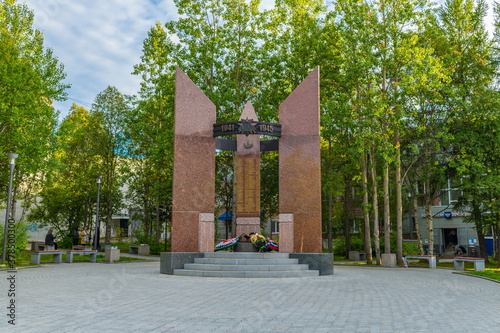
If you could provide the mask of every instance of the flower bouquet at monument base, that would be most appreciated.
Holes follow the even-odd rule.
[[[223,250],[232,248],[244,237],[250,240],[254,246],[258,249],[259,252],[264,252],[279,251],[279,246],[278,242],[257,233],[250,233],[249,235],[245,234],[241,234],[240,236],[222,241],[215,246],[215,252]]]

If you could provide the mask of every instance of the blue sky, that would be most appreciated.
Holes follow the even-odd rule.
[[[26,3],[35,13],[34,27],[44,32],[45,46],[53,49],[55,56],[64,64],[67,75],[66,82],[73,86],[68,90],[69,99],[64,102],[54,102],[54,107],[61,112],[60,120],[66,116],[73,102],[89,109],[97,94],[102,91],[109,85],[126,94],[136,94],[139,88],[140,78],[131,74],[134,65],[139,63],[142,52],[142,44],[150,28],[157,21],[164,23],[177,18],[177,10],[172,0],[18,0]],[[263,8],[270,8],[275,0],[262,0]],[[493,4],[493,0],[487,1]]]
[[[44,33],[45,46],[53,49],[55,56],[64,64],[67,75],[66,82],[73,86],[67,91],[70,98],[64,102],[54,102],[54,107],[61,112],[61,119],[68,114],[69,109],[74,102],[89,109],[97,94],[109,85],[117,87],[124,94],[135,94],[139,87],[139,78],[131,74],[134,65],[139,63],[142,50],[142,44],[150,28],[157,20],[163,23],[177,18],[177,10],[172,0],[23,0],[34,11],[35,17],[34,26]]]

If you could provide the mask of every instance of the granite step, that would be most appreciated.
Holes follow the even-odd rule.
[[[319,271],[310,270],[288,271],[220,271],[200,270],[174,269],[174,275],[187,276],[210,277],[219,277],[242,278],[274,278],[297,277],[302,277],[319,276]]]
[[[267,259],[253,259],[231,258],[195,258],[193,263],[208,264],[233,265],[277,265],[285,264],[287,265],[294,264],[298,264],[298,259],[285,258],[281,259],[275,259],[271,258]]]
[[[309,266],[305,264],[281,264],[277,265],[269,264],[256,264],[234,265],[208,264],[192,263],[194,264],[185,264],[183,269],[192,270],[209,270],[232,271],[283,271],[290,270],[288,271],[308,270]]]
[[[289,259],[289,253],[267,252],[262,253],[258,252],[235,252],[222,251],[218,252],[204,252],[204,258],[230,258],[253,259]]]
[[[173,274],[185,276],[215,277],[254,278],[273,278],[296,277],[319,276],[319,271],[315,270],[309,270],[309,265],[305,264],[300,264],[297,258],[289,258],[289,254],[274,252],[269,253],[247,252],[234,252],[222,251],[224,252],[204,253],[204,258],[195,258],[193,263],[188,263],[184,264],[184,269],[174,269]]]

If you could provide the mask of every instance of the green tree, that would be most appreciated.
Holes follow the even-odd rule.
[[[96,124],[86,109],[73,104],[68,115],[62,122],[57,131],[54,145],[54,153],[51,163],[51,171],[47,172],[42,190],[38,193],[38,199],[32,206],[27,218],[31,221],[36,222],[40,225],[49,225],[55,229],[57,234],[67,238],[71,238],[75,229],[85,226],[92,227],[95,214],[94,207],[96,200],[96,192],[95,175],[99,173],[100,163],[91,134]]]
[[[474,223],[478,236],[482,256],[488,260],[484,235],[498,223],[496,219],[499,214],[498,202],[500,198],[500,175],[498,167],[500,152],[500,139],[498,132],[500,125],[500,114],[499,110],[500,96],[498,91],[485,91],[468,111],[469,112],[453,122],[454,144],[455,149],[453,162],[450,164],[453,174],[457,180],[462,194],[454,208],[471,214],[465,221]]]
[[[126,135],[125,126],[126,115],[128,114],[129,106],[124,95],[119,92],[115,87],[108,87],[97,95],[91,109],[90,114],[96,121],[90,133],[94,139],[94,143],[96,148],[95,154],[99,159],[99,171],[103,178],[102,185],[102,198],[105,221],[105,243],[110,245],[112,220],[113,214],[119,213],[122,208],[122,193],[120,188],[123,184],[123,170],[126,166],[126,162],[129,158],[129,151],[127,147],[129,140]]]
[[[169,32],[176,35],[179,40],[179,51],[178,64],[203,91],[217,107],[217,116],[219,121],[233,121],[239,118],[240,113],[247,101],[252,100],[259,85],[256,63],[259,55],[258,46],[258,33],[261,22],[258,7],[260,1],[251,1],[247,4],[244,0],[212,0],[208,1],[198,0],[175,0],[180,17],[177,21],[167,22],[166,27]]]
[[[141,63],[135,66],[133,74],[141,76],[142,80],[138,98],[134,102],[134,106],[130,111],[127,124],[128,134],[131,139],[131,152],[134,157],[128,178],[129,186],[128,198],[132,205],[133,218],[143,220],[143,232],[146,237],[150,236],[154,224],[154,239],[159,243],[162,224],[167,223],[169,214],[165,215],[165,210],[170,211],[172,180],[173,156],[174,90],[175,85],[174,78],[176,60],[178,56],[179,45],[173,43],[166,30],[157,22],[155,26],[151,28],[146,39],[143,44],[143,54],[141,58]]]
[[[484,203],[489,196],[484,193],[496,188],[489,183],[495,183],[495,175],[487,171],[491,169],[490,158],[485,155],[498,153],[496,134],[490,126],[498,126],[497,93],[489,91],[499,66],[493,60],[493,45],[487,34],[484,21],[486,14],[487,6],[485,1],[459,0],[447,0],[439,13],[441,33],[444,37],[436,50],[442,58],[444,63],[452,70],[449,93],[447,102],[451,111],[450,129],[453,139],[451,151],[453,160],[449,164],[449,177],[456,177],[463,180],[464,198],[470,205],[471,213],[471,221],[475,222],[479,243],[484,256],[486,250],[484,239],[485,216]]]
[[[132,133],[138,154],[144,158],[134,170],[142,170],[143,176],[136,175],[136,190],[145,193],[141,188],[140,183],[153,185],[153,191],[147,191],[149,197],[159,206],[165,206],[171,196],[172,168],[173,127],[174,66],[178,64],[217,106],[217,116],[220,121],[237,119],[245,103],[255,97],[257,81],[255,66],[258,58],[257,39],[258,23],[258,1],[219,1],[177,0],[176,3],[180,17],[177,21],[167,22],[163,28],[158,22],[150,31],[148,37],[144,42],[141,63],[135,67],[134,74],[141,75],[143,81],[139,98],[133,113]],[[217,165],[224,163],[225,158],[218,154]],[[224,169],[219,168],[218,178],[226,176]],[[148,211],[145,201],[139,206]],[[233,186],[218,189],[227,189]]]
[[[33,28],[33,12],[24,4],[19,4],[14,0],[2,0],[0,4],[0,69],[0,150],[3,156],[7,153],[19,153],[15,171],[13,194],[12,216],[15,215],[17,199],[22,199],[24,208],[22,216],[33,201],[35,195],[40,188],[44,173],[50,166],[51,144],[53,137],[57,114],[51,105],[53,100],[65,100],[65,89],[70,87],[62,82],[66,76],[61,65],[50,49],[44,48],[42,32]],[[1,171],[3,175],[2,179],[9,179],[6,173],[9,170],[6,159],[0,159]],[[1,200],[5,202],[4,192]]]

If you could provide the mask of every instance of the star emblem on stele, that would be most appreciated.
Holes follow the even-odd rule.
[[[244,134],[247,136],[251,134],[255,134],[256,132],[256,127],[255,129],[256,124],[257,123],[252,120],[254,119],[250,119],[246,118],[247,119],[242,119],[239,124],[240,125],[238,130],[240,134]]]

